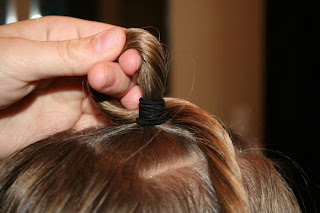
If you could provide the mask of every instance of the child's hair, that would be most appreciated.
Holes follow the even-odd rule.
[[[135,123],[139,114],[138,110],[130,111],[124,109],[118,101],[109,96],[101,94],[89,88],[91,96],[104,115],[113,120],[115,124],[97,129],[90,129],[74,133],[70,131],[62,132],[28,146],[5,159],[0,166],[0,212],[11,213],[56,213],[68,212],[72,213],[137,212],[173,213],[200,212],[228,212],[237,213],[260,212],[300,212],[297,202],[291,190],[277,171],[274,164],[256,149],[250,150],[247,143],[224,126],[219,120],[193,104],[176,98],[165,98],[165,112],[168,119],[163,125],[145,126]],[[125,50],[132,48],[139,51],[144,61],[138,77],[138,83],[141,87],[144,99],[155,101],[161,100],[165,91],[167,72],[166,56],[161,45],[155,37],[141,29],[128,29]]]

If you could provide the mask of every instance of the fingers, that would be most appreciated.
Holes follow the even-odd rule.
[[[129,49],[120,56],[119,63],[120,64],[112,62],[102,62],[95,65],[91,69],[88,74],[88,79],[89,83],[93,89],[102,93],[110,95],[119,99],[124,107],[130,110],[138,109],[139,99],[142,95],[140,87],[136,85],[137,72],[140,68],[142,64],[142,59],[139,53],[135,50]]]
[[[47,17],[39,19],[26,21],[0,27],[0,36],[4,36],[7,38],[0,38],[0,45],[2,50],[0,54],[0,60],[7,63],[2,65],[9,76],[21,82],[35,82],[39,80],[64,76],[80,76],[87,75],[92,66],[89,76],[91,86],[100,92],[112,95],[120,99],[124,98],[122,102],[124,106],[128,106],[131,109],[137,108],[138,98],[141,94],[140,90],[135,89],[131,90],[136,84],[135,75],[140,68],[143,60],[136,50],[128,50],[120,56],[119,61],[120,66],[114,63],[108,63],[118,58],[125,44],[125,33],[122,28],[96,22],[91,22],[73,18],[61,17]],[[106,29],[104,32],[94,36],[85,37]],[[133,94],[133,98],[129,98],[128,94]],[[6,34],[7,31],[12,34]],[[33,29],[31,33],[29,29]]]
[[[128,90],[136,84],[136,80],[130,76],[126,75],[121,69],[120,65],[118,63],[108,62],[103,62],[95,65],[89,72],[88,76],[88,80],[92,88],[102,93],[110,95],[117,98],[121,98]]]
[[[121,103],[126,109],[130,110],[134,110],[139,108],[139,100],[142,96],[141,88],[137,85],[134,85],[121,99]]]
[[[142,58],[136,49],[130,49],[126,51],[120,56],[119,61],[120,65],[124,72],[128,75],[133,75],[141,68],[142,62]]]
[[[15,77],[20,80],[30,82],[49,78],[65,76],[79,76],[86,75],[91,67],[95,64],[101,61],[114,61],[120,54],[124,46],[126,38],[125,33],[121,28],[115,27],[95,36],[81,39],[50,42],[42,42],[29,40],[18,38],[2,38],[0,42],[2,49],[0,56],[1,61],[5,61],[9,63],[6,67],[7,71],[11,73],[11,77]]]

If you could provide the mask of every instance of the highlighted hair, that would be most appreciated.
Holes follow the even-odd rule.
[[[88,87],[91,96],[103,114],[112,120],[115,124],[98,129],[90,129],[75,133],[71,131],[62,132],[32,144],[8,157],[0,164],[0,212],[13,213],[29,213],[84,212],[88,213],[119,212],[167,212],[181,213],[192,212],[235,212],[239,213],[258,212],[300,212],[297,202],[291,190],[277,172],[273,163],[257,151],[239,151],[239,145],[245,150],[247,145],[223,126],[220,121],[195,105],[184,100],[173,98],[166,98],[165,111],[169,119],[164,124],[152,126],[141,126],[135,123],[139,111],[129,111],[123,108],[117,100],[97,92]],[[139,51],[143,59],[143,63],[138,79],[145,99],[158,101],[162,99],[165,91],[167,75],[167,65],[166,56],[161,45],[155,37],[141,29],[127,29],[127,44],[124,50],[133,48]]]

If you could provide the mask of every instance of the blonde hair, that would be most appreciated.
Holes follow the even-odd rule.
[[[114,121],[113,125],[97,129],[90,129],[79,132],[65,131],[34,143],[5,159],[0,166],[0,212],[12,213],[69,212],[89,212],[93,213],[112,212],[202,212],[278,212],[300,212],[297,202],[291,190],[276,170],[274,164],[259,151],[250,151],[246,143],[224,126],[219,120],[193,104],[184,100],[173,98],[165,98],[165,112],[169,119],[161,125],[149,126],[141,126],[136,123],[136,119],[139,115],[138,111],[129,111],[123,108],[117,100],[93,90],[89,87],[89,91],[93,99],[103,114]],[[141,87],[145,99],[156,101],[161,100],[165,91],[167,75],[167,67],[166,56],[161,45],[155,37],[141,29],[127,29],[127,44],[124,50],[133,48],[139,51],[144,61],[139,74],[138,82]]]

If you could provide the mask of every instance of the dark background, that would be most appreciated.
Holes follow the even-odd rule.
[[[41,7],[42,15],[60,15],[76,17],[84,19],[97,21],[108,20],[107,23],[125,27],[146,27],[150,26],[149,30],[154,34],[158,34],[157,29],[161,33],[163,42],[167,41],[166,34],[167,36],[166,19],[166,1],[158,0],[153,1],[145,0],[132,0],[128,1],[120,0],[105,1],[93,0],[89,1],[81,0],[57,0],[53,1],[40,1]]]
[[[266,79],[267,83],[266,98],[266,140],[268,147],[273,150],[279,150],[297,163],[302,168],[291,168],[289,181],[294,182],[294,188],[297,196],[300,200],[301,207],[303,208],[303,201],[305,206],[305,212],[315,212],[319,211],[320,205],[320,195],[319,191],[320,179],[320,141],[318,137],[320,130],[320,83],[319,76],[320,66],[319,48],[320,6],[319,1],[306,1],[302,0],[284,1],[268,0],[267,5],[267,38]],[[278,158],[280,157],[272,153],[273,157]]]
[[[269,151],[268,155],[284,165],[287,180],[293,188],[304,212],[317,212],[320,207],[320,147],[318,135],[320,131],[320,103],[319,99],[320,81],[318,76],[320,60],[319,51],[320,6],[318,1],[294,0],[290,1],[266,0],[266,35],[265,106],[265,140],[267,148],[271,150],[278,150],[279,152]],[[102,1],[108,12],[101,12],[101,1],[95,0],[88,1],[74,0],[56,0],[54,1],[41,1],[41,9],[42,15],[66,15],[90,20],[105,21],[112,24],[128,27],[140,27],[151,26],[155,28],[149,28],[154,34],[158,33],[155,29],[160,31],[162,41],[166,43],[168,39],[167,2],[163,0]],[[6,1],[0,1],[0,23],[4,23]]]

